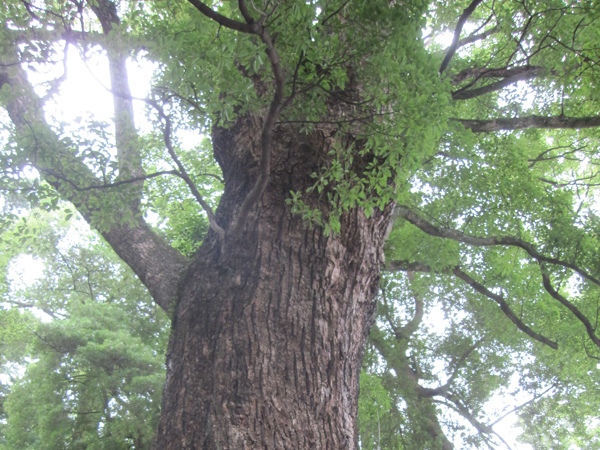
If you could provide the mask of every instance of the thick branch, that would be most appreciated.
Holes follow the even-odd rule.
[[[251,34],[256,34],[260,27],[260,25],[256,23],[250,24],[228,18],[215,11],[204,3],[198,0],[187,0],[204,15],[225,27],[233,30]]]
[[[266,188],[269,179],[271,163],[271,153],[272,135],[274,127],[280,113],[284,96],[284,77],[279,54],[275,48],[270,36],[264,27],[261,27],[260,33],[257,33],[266,47],[266,52],[270,62],[275,82],[275,90],[269,108],[267,115],[264,120],[261,136],[261,149],[260,170],[258,178],[254,186],[244,200],[237,217],[234,221],[229,232],[234,236],[239,235],[246,221],[248,215],[252,207],[259,199]],[[243,1],[240,1],[240,5],[244,5]],[[252,20],[248,16],[246,20]]]
[[[404,338],[399,331],[399,327],[395,323],[390,314],[390,308],[387,301],[387,292],[383,288],[381,297],[382,297],[384,308],[383,314],[384,314],[389,325],[395,335],[397,340],[400,341]]]
[[[423,318],[424,312],[424,305],[423,300],[421,296],[413,292],[413,296],[415,303],[415,313],[412,319],[405,325],[397,330],[400,335],[407,339],[417,330],[421,323]]]
[[[261,21],[255,22],[248,10],[244,0],[238,1],[240,11],[246,23],[230,19],[216,12],[198,0],[187,0],[203,14],[221,25],[234,30],[259,36],[261,40],[266,46],[265,50],[269,59],[275,82],[274,94],[264,121],[261,136],[261,155],[259,167],[259,174],[255,184],[244,200],[237,215],[228,231],[231,236],[239,236],[252,207],[261,197],[268,183],[271,169],[271,145],[273,129],[281,110],[284,97],[284,76],[279,55],[273,44],[271,37]]]
[[[83,192],[100,189],[109,189],[154,178],[159,176],[168,175],[173,175],[182,178],[180,173],[174,170],[166,171],[161,171],[146,175],[112,183],[101,184],[82,187],[58,173],[57,172],[40,167],[35,168],[41,173],[45,173],[51,176],[68,183],[78,192]]]
[[[535,332],[522,322],[510,308],[508,304],[501,295],[495,294],[489,290],[483,285],[479,283],[457,267],[453,267],[452,272],[453,274],[467,283],[476,291],[492,299],[498,303],[503,312],[518,328],[532,338],[554,349],[558,349],[558,344]]]
[[[423,387],[419,385],[419,376],[418,371],[411,368],[406,354],[406,350],[399,347],[388,347],[375,323],[370,339],[374,346],[396,373],[396,377],[400,382],[400,388],[403,392],[403,396],[407,401],[409,415],[416,413],[414,419],[419,420],[424,428],[429,434],[434,442],[442,442],[441,450],[453,450],[454,446],[446,437],[441,427],[431,398],[423,394]]]
[[[44,171],[53,172],[81,186],[101,185],[102,183],[71,149],[65,148],[56,135],[45,122],[39,98],[35,95],[22,68],[18,67],[14,76],[0,72],[0,84],[8,84],[11,88],[2,90],[1,103],[6,109],[15,127],[18,144],[23,148],[24,160],[18,163],[34,165],[41,168],[42,177],[60,193],[63,199],[71,201],[87,221],[91,223],[91,213],[94,209],[90,201],[101,204],[105,195],[117,195],[118,194],[97,190],[85,192],[78,192],[66,181],[44,175]],[[113,224],[109,230],[101,233],[114,250],[132,269],[149,290],[154,299],[163,309],[168,310],[176,292],[179,280],[188,265],[188,260],[152,231],[142,218],[137,217],[135,226]],[[114,216],[123,215],[125,211],[113,211]],[[133,217],[138,211],[128,211]]]
[[[481,33],[472,35],[462,39],[460,39],[457,45],[457,49],[469,44],[485,39],[491,35],[499,31],[499,26],[495,26]]]
[[[433,389],[427,388],[423,388],[424,392],[429,396],[441,395],[442,392],[447,392],[458,375],[459,371],[473,351],[483,343],[484,339],[483,337],[477,341],[464,352],[459,359],[454,365],[454,369],[452,373],[448,379],[445,384]]]
[[[532,115],[518,118],[503,118],[484,120],[450,119],[461,123],[466,128],[476,133],[483,132],[491,132],[503,130],[516,130],[533,128],[548,129],[576,129],[600,127],[600,116],[582,117],[550,116],[551,117]]]
[[[467,20],[477,7],[483,0],[473,0],[469,6],[464,10],[459,19],[454,33],[453,41],[447,52],[441,65],[439,71],[440,74],[444,72],[457,49],[459,44],[460,36],[462,29]]]
[[[475,81],[484,78],[507,78],[512,77],[533,71],[536,72],[542,71],[544,67],[538,66],[519,66],[521,67],[507,68],[490,68],[482,67],[466,69],[451,77],[450,78],[452,86],[458,84],[470,78],[475,78]]]
[[[502,80],[492,83],[486,85],[478,88],[465,90],[459,90],[452,93],[452,100],[463,100],[470,99],[493,92],[500,90],[519,81],[525,80],[538,77],[540,74],[545,73],[543,69],[530,70],[522,71],[514,75],[507,77]]]
[[[455,396],[451,394],[445,393],[441,394],[444,398],[453,403],[451,404],[445,402],[435,401],[449,407],[456,411],[469,421],[474,428],[481,434],[489,434],[494,432],[490,427],[485,425],[478,421],[465,405]]]
[[[488,289],[482,284],[476,281],[463,271],[457,266],[444,270],[443,273],[452,273],[456,276],[464,281],[468,284],[476,291],[495,301],[500,307],[502,311],[519,329],[532,338],[554,349],[559,348],[557,343],[535,332],[517,317],[508,304],[501,295],[495,294]],[[432,272],[431,267],[422,263],[409,263],[405,261],[393,261],[388,264],[387,269],[391,271],[406,270],[425,272]]]
[[[513,246],[521,248],[527,252],[530,256],[539,261],[562,266],[570,269],[577,273],[584,278],[600,286],[600,281],[590,274],[576,265],[556,258],[547,257],[538,252],[533,245],[520,239],[510,236],[494,236],[485,238],[468,235],[456,230],[440,228],[433,225],[422,218],[405,206],[397,205],[394,212],[395,215],[402,217],[412,224],[416,226],[424,232],[430,235],[449,239],[475,246]]]
[[[128,74],[126,64],[127,54],[119,49],[109,46],[107,52],[113,97],[115,121],[117,155],[120,178],[139,177],[143,175],[142,165],[137,132],[134,121],[133,103],[128,80]],[[115,3],[109,0],[96,0],[91,3],[91,7],[101,23],[104,35],[108,35],[111,31],[116,32],[118,37],[120,22]],[[137,187],[136,191],[137,197],[141,196],[142,182]]]
[[[58,319],[57,313],[56,313],[47,307],[39,305],[34,302],[22,302],[15,300],[8,299],[4,299],[1,301],[23,308],[36,308],[42,311],[47,314],[53,318]]]
[[[415,315],[403,326],[397,326],[389,313],[390,308],[387,302],[387,296],[385,290],[382,293],[382,297],[385,308],[384,313],[389,324],[395,335],[398,342],[405,340],[409,340],[412,334],[416,332],[422,321],[424,313],[424,306],[422,297],[413,292],[413,296],[415,303]],[[411,280],[414,275],[413,271],[408,271],[408,275]]]

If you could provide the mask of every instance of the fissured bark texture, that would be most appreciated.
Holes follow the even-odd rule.
[[[364,347],[374,315],[383,245],[391,211],[376,211],[369,219],[358,209],[343,215],[341,235],[325,237],[320,228],[303,223],[302,218],[292,214],[285,201],[291,191],[303,190],[314,182],[309,175],[324,163],[334,138],[324,128],[306,135],[283,126],[275,130],[272,168],[269,186],[248,219],[243,236],[227,241],[224,251],[212,232],[199,251],[180,288],[167,359],[167,377],[155,450],[214,449],[357,449],[356,419],[360,369]],[[247,115],[230,129],[215,129],[213,139],[215,155],[223,169],[226,185],[217,216],[220,225],[226,230],[256,178],[260,145],[261,120]],[[316,197],[307,199],[315,207],[324,207]]]

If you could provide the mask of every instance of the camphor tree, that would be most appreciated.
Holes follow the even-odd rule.
[[[2,4],[1,100],[10,121],[11,137],[2,154],[5,193],[52,210],[68,201],[140,279],[156,303],[171,317],[166,379],[154,449],[235,448],[357,448],[359,377],[367,338],[375,322],[368,358],[377,360],[376,351],[386,360],[385,372],[370,377],[374,391],[389,393],[387,405],[410,423],[412,435],[390,432],[405,448],[452,448],[440,422],[438,406],[455,410],[479,432],[471,441],[495,439],[491,422],[482,420],[482,404],[510,370],[511,357],[527,351],[531,357],[514,366],[526,370],[532,359],[545,365],[537,387],[525,377],[526,389],[544,401],[542,392],[574,386],[568,397],[581,402],[582,422],[575,424],[563,403],[534,402],[526,431],[534,444],[564,443],[564,434],[534,430],[543,417],[582,437],[594,427],[594,397],[585,388],[597,389],[598,376],[588,370],[565,377],[573,362],[589,366],[600,354],[600,340],[595,333],[599,281],[597,217],[593,205],[597,183],[598,10],[592,2],[509,2],[431,3],[416,1],[249,1],[205,3],[199,1],[13,0]],[[114,133],[91,119],[79,127],[58,123],[43,109],[60,88],[67,53],[75,51],[85,59],[100,56],[108,58],[114,109]],[[155,84],[147,98],[135,99],[130,95],[126,59],[141,57],[156,64]],[[437,346],[429,346],[420,320],[435,299],[440,299],[452,326]],[[133,118],[133,101],[144,102],[155,131],[140,136]],[[192,152],[180,149],[177,132],[196,129],[200,143]],[[153,229],[143,217],[150,207],[169,218],[169,225]],[[447,377],[437,384],[433,357],[447,355]],[[450,28],[455,35],[451,47],[440,50],[434,35]],[[383,283],[380,319],[375,318],[381,271],[399,274]],[[48,73],[46,82],[35,86],[28,80],[28,70]],[[34,181],[21,175],[25,165],[40,173]],[[400,397],[407,407],[398,411]]]

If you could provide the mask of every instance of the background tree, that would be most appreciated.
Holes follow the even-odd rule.
[[[211,6],[198,1],[90,1],[7,2],[2,11],[2,101],[13,125],[4,154],[6,192],[27,192],[27,200],[53,210],[59,205],[55,195],[72,204],[147,287],[155,302],[171,315],[172,329],[167,357],[167,375],[155,448],[356,447],[359,369],[373,315],[385,240],[393,222],[385,272],[407,272],[383,285],[381,315],[370,343],[386,362],[382,371],[364,376],[378,399],[406,421],[394,424],[396,444],[451,448],[438,414],[448,408],[457,411],[478,433],[464,438],[475,443],[497,439],[482,408],[490,394],[507,383],[503,376],[513,355],[525,352],[544,368],[530,384],[524,371],[522,386],[537,397],[556,389],[578,402],[590,418],[575,424],[564,402],[542,398],[523,407],[526,438],[539,445],[567,445],[559,432],[535,430],[544,410],[582,439],[594,434],[593,396],[580,397],[598,381],[591,365],[600,347],[595,331],[598,299],[597,222],[594,200],[597,172],[597,92],[596,9],[592,3],[537,2],[403,3],[386,1],[221,3]],[[65,57],[70,46],[89,58],[97,53],[108,58],[114,104],[114,133],[92,121],[76,134],[43,114],[43,104],[54,95],[62,76],[34,89],[25,73]],[[125,62],[130,55],[142,56],[158,65],[153,90],[144,101],[156,132],[140,137],[134,123]],[[451,324],[445,336],[429,340],[420,323],[436,297],[440,298]],[[195,153],[181,151],[176,137],[180,127],[211,134]],[[168,231],[154,230],[142,219],[145,209],[159,206],[174,220]],[[454,31],[453,44],[445,51],[424,44],[423,31],[434,36],[446,27]],[[24,164],[36,168],[41,177],[32,183],[19,174]],[[206,213],[209,231],[196,253],[202,230],[199,207]],[[570,360],[578,363],[579,374],[560,373]],[[366,420],[360,427],[364,442],[371,433]],[[180,210],[163,199],[182,199]],[[218,168],[205,154],[211,145]],[[167,176],[176,177],[181,184],[158,181]],[[208,185],[208,179],[224,183],[219,201],[219,185]],[[369,402],[361,405],[371,419]],[[444,361],[445,376],[435,361]]]
[[[3,300],[22,309],[44,311],[41,318],[30,313],[19,314],[16,308],[4,311],[2,327],[4,364],[4,373],[10,375],[3,404],[6,420],[3,434],[5,448],[70,448],[141,449],[150,447],[160,411],[160,397],[164,380],[164,354],[168,337],[168,319],[152,302],[143,286],[109,249],[92,236],[74,245],[70,242],[66,227],[50,217],[29,217],[40,225],[36,241],[23,250],[35,253],[45,263],[45,276],[29,286],[10,292]],[[20,366],[26,371],[14,370]]]

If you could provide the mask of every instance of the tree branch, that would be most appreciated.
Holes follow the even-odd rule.
[[[542,262],[539,263],[542,274],[543,285],[547,292],[555,299],[572,312],[575,316],[585,327],[588,335],[594,344],[600,349],[600,339],[596,336],[594,327],[591,324],[585,315],[573,304],[555,290],[551,283],[550,278]]]
[[[266,52],[270,62],[275,81],[275,90],[267,115],[264,120],[261,136],[261,149],[260,170],[258,178],[253,188],[248,194],[241,205],[240,210],[229,231],[234,236],[238,236],[241,232],[252,206],[257,202],[266,188],[270,176],[272,135],[275,124],[280,113],[282,104],[284,97],[284,77],[279,55],[273,44],[270,35],[262,26],[259,35],[262,41],[266,46]],[[240,0],[240,4],[243,5],[243,0]]]
[[[457,396],[449,393],[444,392],[445,393],[438,394],[449,401],[454,405],[453,409],[461,414],[464,418],[468,420],[475,429],[481,434],[487,434],[494,433],[490,426],[486,426],[480,422],[475,417],[469,410],[460,400]],[[443,402],[442,404],[449,406],[448,403]]]
[[[163,131],[163,134],[165,145],[169,154],[179,169],[178,174],[186,183],[194,196],[206,213],[208,218],[210,227],[218,236],[221,243],[223,243],[225,238],[225,231],[218,224],[212,208],[210,206],[204,199],[198,190],[195,184],[191,179],[182,163],[177,156],[171,142],[172,123],[169,117],[164,112],[163,108],[156,102],[150,99],[147,103],[149,103],[158,111],[159,115],[165,122],[165,127]]]
[[[439,71],[440,75],[444,72],[455,53],[458,47],[461,32],[463,27],[467,20],[477,7],[483,0],[473,0],[469,6],[464,10],[459,19],[454,33],[453,41],[447,52],[441,65]]]
[[[475,133],[486,132],[491,132],[503,130],[516,130],[533,128],[548,129],[576,129],[600,127],[600,116],[582,117],[551,116],[547,117],[543,116],[531,115],[529,116],[514,118],[503,118],[484,120],[449,119],[460,123],[466,128]]]
[[[503,88],[520,81],[538,77],[540,74],[544,73],[544,69],[529,69],[505,78],[502,80],[474,89],[463,90],[463,89],[452,92],[452,100],[463,100],[470,99],[493,92],[503,89]]]
[[[558,349],[558,344],[535,332],[521,321],[511,309],[508,304],[501,295],[495,294],[489,290],[483,285],[472,278],[458,267],[454,267],[452,271],[453,274],[467,283],[475,290],[480,293],[497,302],[503,312],[518,328],[532,338],[554,349]]]
[[[498,245],[519,247],[526,251],[530,256],[539,261],[562,266],[570,269],[577,273],[584,278],[600,286],[600,281],[586,271],[574,264],[555,258],[547,257],[538,252],[533,245],[520,239],[510,236],[494,236],[485,238],[468,235],[462,232],[456,230],[439,228],[431,224],[422,218],[405,206],[397,205],[394,211],[394,215],[402,217],[412,224],[416,226],[424,232],[432,236],[447,238],[470,245],[477,246],[498,246]]]
[[[1,302],[7,303],[23,308],[36,308],[42,311],[50,316],[55,319],[59,319],[58,318],[57,314],[63,316],[59,313],[56,313],[48,308],[41,306],[34,302],[22,302],[5,298]]]
[[[413,317],[405,326],[399,327],[398,332],[401,336],[407,339],[416,332],[422,321],[424,313],[424,306],[422,297],[417,294],[413,292],[412,296],[413,296],[415,303],[415,313]],[[409,272],[409,278],[411,273]]]
[[[396,338],[399,342],[404,337],[400,334],[399,330],[399,328],[394,322],[394,321],[390,315],[390,308],[387,302],[387,298],[386,291],[385,289],[382,289],[382,298],[384,305],[385,308],[384,313],[386,319],[390,327],[394,333],[396,337]]]
[[[204,15],[225,27],[233,30],[251,34],[256,34],[259,29],[260,25],[257,23],[250,24],[228,18],[215,11],[199,0],[187,0]]]
[[[488,426],[492,427],[498,423],[511,414],[519,410],[543,396],[552,389],[556,387],[555,385],[552,385],[540,394],[535,396],[531,399],[515,407],[498,418]]]
[[[242,203],[240,209],[227,234],[235,237],[240,235],[251,209],[260,198],[267,186],[271,169],[271,153],[272,135],[274,127],[281,110],[284,97],[284,76],[279,55],[275,48],[270,35],[261,21],[255,22],[248,10],[244,0],[238,0],[240,12],[246,21],[246,23],[230,19],[216,12],[203,3],[197,0],[187,0],[203,14],[218,23],[228,28],[246,33],[257,35],[266,46],[265,50],[269,59],[275,83],[274,94],[264,121],[261,136],[261,154],[259,166],[259,174],[255,184]]]
[[[477,341],[464,352],[456,363],[454,369],[452,373],[448,379],[445,384],[433,389],[427,388],[423,388],[430,396],[441,395],[442,392],[447,392],[451,385],[458,375],[459,370],[460,370],[472,352],[483,343],[484,339],[483,337]]]
[[[501,29],[497,25],[479,34],[474,34],[465,38],[459,40],[457,45],[457,49],[469,44],[473,43],[479,40],[485,39],[491,35],[499,31]]]
[[[550,148],[546,150],[541,153],[535,158],[527,160],[531,163],[528,167],[530,169],[534,167],[536,163],[540,162],[549,161],[561,158],[567,159],[566,157],[577,152],[582,151],[588,146],[584,145],[579,147],[574,147],[571,145],[567,146],[558,146]],[[544,156],[555,150],[559,150],[560,149],[569,149],[569,151],[559,154],[552,156],[546,157]]]
[[[29,164],[42,169],[41,173],[44,179],[59,192],[63,199],[72,202],[85,219],[93,225],[91,212],[95,207],[91,202],[103,203],[104,191],[98,190],[79,192],[73,189],[70,183],[56,178],[50,178],[42,171],[51,171],[81,186],[91,186],[103,184],[71,149],[65,148],[44,120],[40,99],[35,95],[23,69],[18,66],[13,69],[12,76],[4,72],[0,72],[0,84],[8,84],[9,88],[1,89],[0,102],[6,109],[15,127],[17,143],[23,149],[24,158],[17,164]],[[189,264],[188,260],[159,236],[154,233],[141,217],[136,217],[137,211],[126,212],[136,218],[134,225],[127,224],[123,225],[113,224],[108,231],[103,231],[102,235],[116,252],[132,269],[149,290],[156,303],[164,309],[168,310],[174,298],[180,278]],[[124,210],[112,212],[114,216],[126,214]]]
[[[440,425],[436,411],[433,406],[431,397],[423,395],[423,387],[418,384],[419,376],[418,371],[412,369],[406,356],[406,347],[397,346],[393,347],[387,346],[378,329],[376,323],[369,338],[374,346],[396,373],[396,379],[401,380],[401,389],[408,392],[403,397],[407,400],[408,412],[411,415],[413,410],[417,412],[415,419],[420,421],[431,437],[433,441],[442,443],[441,450],[453,450],[454,446],[446,437]]]
[[[452,85],[457,85],[470,78],[475,78],[475,81],[484,78],[508,78],[532,71],[542,71],[545,69],[540,66],[531,66],[528,65],[511,68],[490,68],[482,67],[466,69],[451,77],[450,78]]]
[[[108,189],[149,179],[164,175],[173,175],[183,179],[180,173],[175,170],[165,171],[161,171],[146,175],[116,182],[89,186],[81,187],[71,180],[54,171],[40,167],[34,167],[41,173],[45,173],[51,176],[68,183],[78,192],[84,192],[99,189]]]
[[[143,175],[142,163],[137,132],[134,121],[133,103],[129,85],[127,68],[126,66],[127,54],[109,45],[106,49],[109,65],[109,70],[111,81],[111,90],[113,98],[115,121],[117,156],[119,171],[119,178],[139,177]],[[108,0],[96,0],[90,3],[91,7],[101,24],[105,36],[112,31],[116,32],[119,40],[120,23],[115,2]],[[139,200],[142,194],[142,182],[134,190]]]
[[[519,329],[532,338],[554,349],[559,348],[557,343],[535,332],[517,317],[506,301],[503,296],[493,293],[482,284],[476,281],[463,271],[457,265],[441,272],[443,273],[451,273],[465,282],[476,291],[495,301],[500,307],[502,311]],[[419,262],[411,263],[404,261],[391,261],[385,269],[390,270],[403,271],[407,270],[425,272],[434,272],[429,266]]]

